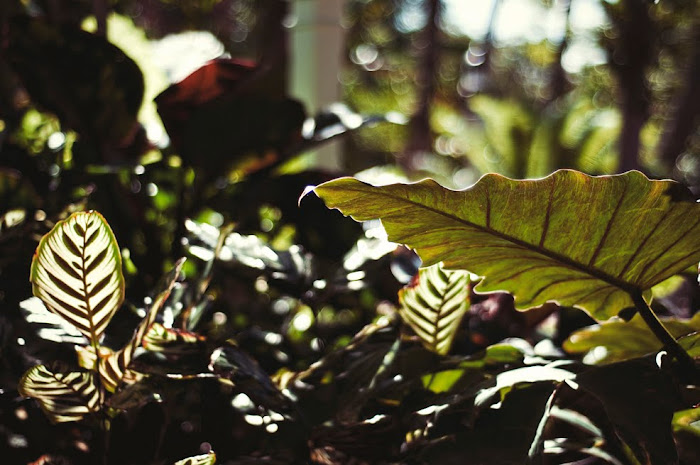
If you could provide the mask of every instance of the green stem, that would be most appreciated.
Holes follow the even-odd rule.
[[[667,353],[674,358],[696,378],[699,376],[693,359],[688,354],[678,343],[674,337],[667,330],[646,302],[639,291],[634,291],[630,293],[637,310],[648,327],[662,344]]]

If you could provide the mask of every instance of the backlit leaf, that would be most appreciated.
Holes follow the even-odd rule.
[[[662,345],[639,316],[635,316],[631,321],[627,322],[620,319],[612,319],[599,325],[595,325],[576,331],[564,342],[563,347],[568,353],[580,353],[587,354],[583,362],[595,364],[610,363],[639,357],[660,350]],[[693,319],[687,320],[676,318],[662,318],[663,326],[676,338],[687,335],[696,331],[700,331],[700,313],[696,315]]]
[[[400,184],[374,187],[352,178],[341,178],[318,186],[314,190],[328,205],[360,221],[381,218],[391,241],[407,244],[417,251],[427,266],[443,261],[447,268],[468,270],[485,277],[475,290],[483,292],[508,291],[515,295],[517,308],[524,309],[555,301],[563,305],[580,307],[599,320],[606,320],[623,309],[634,305],[629,293],[645,291],[700,259],[700,206],[682,186],[672,181],[652,181],[636,170],[621,175],[592,177],[572,170],[560,170],[545,178],[536,180],[512,180],[496,174],[485,175],[474,186],[462,191],[451,191],[430,180],[408,185]]]
[[[97,211],[75,213],[65,220],[58,222],[54,228],[42,238],[36,251],[31,268],[31,279],[34,295],[40,298],[49,310],[59,315],[68,321],[90,340],[92,345],[96,345],[112,317],[122,303],[124,296],[124,280],[122,272],[120,251],[113,233],[104,218]]]
[[[99,411],[100,407],[100,396],[91,372],[73,372],[58,364],[52,366],[38,365],[29,369],[20,380],[19,389],[20,394],[26,397],[31,397],[37,400],[49,419],[55,423],[81,420],[85,415]]]
[[[417,283],[406,287],[400,291],[399,298],[402,305],[399,312],[404,321],[408,323],[422,340],[425,347],[437,353],[444,355],[448,353],[461,321],[469,306],[469,273],[464,271],[451,271],[443,269],[441,263],[420,270]]]

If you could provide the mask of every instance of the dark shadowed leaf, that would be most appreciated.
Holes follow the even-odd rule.
[[[440,354],[444,355],[448,353],[463,317],[469,308],[469,273],[464,271],[455,271],[445,270],[440,263],[420,270],[416,282],[404,288],[399,294],[401,305],[399,312],[404,321],[408,323],[421,339],[426,348]]]
[[[94,211],[75,213],[65,220],[58,222],[54,228],[43,237],[37,248],[31,267],[31,279],[34,295],[41,299],[49,310],[61,316],[87,337],[93,346],[97,344],[112,317],[122,303],[124,296],[124,280],[121,268],[121,254],[115,238],[108,224],[100,214]]]
[[[578,375],[575,381],[582,388],[594,395],[602,404],[617,433],[632,449],[642,463],[665,464],[676,464],[678,459],[672,433],[671,423],[675,411],[681,407],[680,393],[668,373],[658,367],[653,358],[642,358],[607,365],[590,369]]]
[[[482,292],[507,291],[515,294],[517,308],[530,308],[551,301],[582,308],[598,320],[605,320],[634,304],[628,292],[645,291],[700,259],[700,205],[691,200],[689,192],[679,198],[676,194],[684,188],[671,181],[651,181],[639,172],[629,172],[621,175],[594,177],[570,170],[560,170],[543,179],[516,181],[494,174],[485,175],[472,187],[462,191],[449,190],[430,180],[408,185],[398,184],[374,187],[352,178],[343,178],[317,186],[315,191],[328,205],[360,221],[381,218],[391,240],[405,244],[417,250],[426,267],[442,260],[447,268],[468,270],[485,277],[475,290]]]
[[[221,169],[232,168],[235,161],[243,175],[278,162],[285,157],[284,149],[301,141],[301,129],[305,116],[304,108],[299,102],[276,93],[271,93],[266,89],[267,77],[264,70],[253,63],[230,59],[217,59],[209,62],[178,83],[167,89],[156,98],[159,113],[169,134],[183,159],[190,164],[205,168],[213,175],[220,176],[225,174]]]
[[[117,47],[111,44],[104,38],[70,26],[58,27],[40,19],[16,18],[10,23],[10,36],[8,54],[9,61],[21,78],[31,96],[38,104],[55,113],[66,127],[73,129],[94,142],[123,143],[137,124],[137,115],[142,103],[144,87],[142,75],[137,65]]]

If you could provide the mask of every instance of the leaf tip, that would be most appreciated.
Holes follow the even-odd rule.
[[[314,192],[317,186],[313,185],[307,185],[304,189],[301,195],[299,196],[297,204],[300,208],[301,202],[309,193]]]

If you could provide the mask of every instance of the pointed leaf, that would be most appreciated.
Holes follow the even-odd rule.
[[[149,328],[143,338],[142,344],[145,349],[154,352],[161,352],[167,355],[184,355],[200,349],[205,337],[196,333],[172,328],[167,328],[155,321]]]
[[[443,269],[441,263],[420,270],[417,283],[406,287],[400,291],[399,298],[402,305],[399,312],[404,321],[408,323],[422,340],[425,347],[439,354],[446,355],[449,351],[462,319],[469,307],[469,273],[464,271],[451,271]]]
[[[636,170],[621,175],[593,177],[570,170],[560,170],[545,178],[536,180],[512,180],[496,174],[485,175],[474,186],[462,191],[451,191],[430,180],[408,185],[398,184],[374,187],[352,178],[341,178],[318,186],[314,190],[328,205],[360,221],[381,218],[391,240],[415,248],[427,266],[443,261],[449,269],[465,269],[485,277],[475,290],[483,292],[508,291],[515,295],[517,308],[526,309],[554,300],[563,305],[580,307],[599,320],[607,319],[634,303],[628,293],[646,290],[700,259],[700,206],[682,186],[672,181],[651,181]]]
[[[178,461],[173,465],[213,465],[216,461],[216,457],[215,452],[211,451],[207,454],[194,456],[184,459]]]
[[[75,372],[67,371],[65,367],[58,364],[50,366],[40,365],[30,368],[21,379],[19,385],[19,391],[21,395],[36,399],[49,419],[55,423],[81,420],[85,415],[98,412],[100,408],[100,399],[99,392],[93,379],[92,372]]]
[[[103,385],[111,392],[115,391],[127,372],[128,367],[133,358],[133,354],[140,345],[149,328],[154,322],[158,312],[166,301],[179,275],[185,260],[183,257],[177,262],[164,281],[164,289],[157,295],[144,318],[137,327],[130,341],[119,351],[113,352],[106,356],[100,356],[99,363],[99,369]]]
[[[49,310],[61,316],[73,325],[90,340],[92,345],[96,345],[112,317],[122,303],[124,296],[124,280],[121,268],[121,257],[117,242],[108,224],[99,213],[93,211],[75,213],[65,220],[58,222],[54,228],[41,239],[32,262],[31,275],[34,295],[40,298]]]

